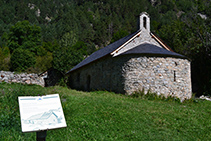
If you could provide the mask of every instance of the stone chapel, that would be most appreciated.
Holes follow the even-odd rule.
[[[180,54],[176,53],[167,45],[156,35],[150,31],[150,17],[146,12],[142,12],[139,17],[139,29],[135,32],[95,52],[81,62],[73,68],[66,73],[69,79],[69,84],[70,88],[87,91],[92,90],[103,90],[112,91],[118,93],[128,94],[129,95],[136,91],[144,90],[145,93],[149,90],[158,94],[158,95],[162,94],[165,96],[173,96],[181,99],[181,101],[191,98],[192,94],[191,77],[191,73],[190,69],[191,65],[190,61],[187,57]]]

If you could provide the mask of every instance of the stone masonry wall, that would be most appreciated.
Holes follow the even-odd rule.
[[[83,90],[102,90],[113,91],[119,93],[124,93],[124,91],[123,78],[121,72],[122,63],[121,58],[116,58],[118,57],[112,58],[111,56],[107,56],[103,58],[88,65],[83,67],[83,68],[76,70],[78,71],[71,72],[69,76],[69,80],[70,84],[69,85],[71,88]]]
[[[137,55],[121,55],[113,58],[110,56],[105,57],[71,73],[69,76],[70,84],[69,84],[71,88],[79,89],[84,90],[102,90],[113,91],[118,93],[122,93],[131,94],[135,91],[138,91],[144,89],[146,93],[149,90],[158,94],[163,94],[167,96],[171,95],[179,98],[182,100],[191,98],[192,93],[191,84],[190,67],[190,63],[187,59],[183,59],[168,57],[149,57]]]
[[[131,59],[125,63],[124,67],[123,68],[123,74],[125,78],[125,89],[128,94],[131,94],[132,92],[144,89],[145,93],[149,90],[152,92],[156,92],[159,96],[159,94],[163,94],[166,96],[172,96],[180,98],[182,100],[191,98],[192,94],[191,80],[190,63],[187,59],[183,59],[168,57],[140,57],[136,56],[132,57],[130,56]]]
[[[0,71],[0,83],[3,82],[11,83],[11,82],[15,83],[30,84],[34,84],[39,85],[44,87],[45,85],[44,79],[41,77],[40,77],[36,74],[31,74],[23,73],[17,74],[13,72],[7,71]]]

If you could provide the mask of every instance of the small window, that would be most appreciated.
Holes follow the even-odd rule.
[[[143,17],[143,25],[146,30],[146,25],[147,21],[146,17]]]
[[[176,80],[176,71],[174,71],[174,83]]]

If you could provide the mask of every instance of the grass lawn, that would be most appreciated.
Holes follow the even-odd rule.
[[[47,135],[46,140],[52,141],[53,140],[59,141],[60,140],[211,140],[211,102],[199,100],[196,102],[180,103],[172,101],[156,100],[150,100],[138,98],[134,98],[123,95],[102,91],[88,92],[84,92],[73,90],[67,88],[56,86],[55,87],[43,88],[39,86],[31,85],[30,86],[18,84],[12,84],[0,83],[0,139],[8,141],[13,140],[36,140],[36,133],[22,133],[21,130],[20,117],[18,103],[18,96],[34,96],[58,93],[60,96],[67,124],[67,128],[51,130],[47,131]]]

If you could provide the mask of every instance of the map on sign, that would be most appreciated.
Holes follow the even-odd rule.
[[[28,132],[44,130],[59,128],[65,127],[67,126],[66,123],[63,111],[60,100],[59,94],[50,94],[52,95],[40,96],[24,96],[18,97],[21,122],[22,133],[23,132]]]

